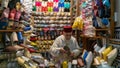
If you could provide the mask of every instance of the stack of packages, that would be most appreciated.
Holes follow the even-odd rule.
[[[93,67],[104,68],[112,68],[113,65],[115,68],[114,64],[115,64],[114,60],[116,59],[118,53],[118,49],[111,46],[107,47],[101,47],[103,48],[100,47],[96,44],[94,47],[94,52],[88,51],[84,49],[84,50],[81,57],[83,59],[85,67],[89,68]],[[118,66],[117,64],[116,66]]]
[[[119,68],[120,67],[119,63],[120,65],[120,47],[118,47],[118,53],[116,59],[114,60],[113,65],[114,67]],[[118,46],[119,46],[119,45],[118,44]]]
[[[111,46],[105,47],[104,45],[102,48],[97,45],[95,45],[94,49],[95,47],[96,57],[94,59],[94,64],[97,65],[102,65],[100,66],[104,65],[111,66],[113,65],[113,62],[116,58],[118,53],[118,49]]]

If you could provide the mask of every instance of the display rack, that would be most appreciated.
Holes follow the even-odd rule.
[[[0,30],[0,32],[23,32],[23,30]]]
[[[102,28],[96,29],[95,30],[95,36],[91,37],[83,35],[82,36],[80,32],[82,31],[77,30],[77,38],[78,42],[80,39],[82,42],[80,44],[82,43],[83,47],[83,49],[87,49],[91,47],[88,47],[92,45],[87,46],[89,45],[87,45],[88,39],[94,40],[106,38],[106,39],[111,38],[115,37],[114,36],[114,17],[113,19],[114,15],[114,2],[115,4],[114,0],[110,0],[111,6],[110,5],[110,10],[111,14],[110,12],[110,17],[108,18],[110,22],[110,29],[108,28],[104,28],[100,29]],[[76,0],[76,4],[75,2],[76,5],[77,6],[73,5],[74,6],[70,8],[75,8],[76,6],[76,17],[77,16],[81,15],[80,14],[80,1],[78,0]],[[105,32],[107,36],[108,34],[109,37],[99,36],[96,35],[100,32]],[[109,33],[110,30],[110,37],[109,34],[107,33]],[[73,2],[73,0],[71,1]],[[82,41],[81,39],[82,37]],[[72,3],[72,4],[73,4],[74,3]],[[72,12],[71,11],[71,13],[72,13]],[[72,16],[72,15],[71,14],[71,16]],[[107,42],[106,41],[106,43],[107,43]],[[91,50],[92,50],[92,49],[91,48]]]
[[[34,26],[33,24],[34,28],[34,29],[37,33],[38,37],[39,37],[41,42],[40,45],[40,51],[44,52],[44,50],[47,51],[53,43],[53,42],[55,39],[57,37],[63,33],[62,30],[63,30],[63,26],[67,25],[71,25],[70,18],[71,20],[70,13],[71,12],[33,12],[31,13],[34,18]]]
[[[73,6],[73,4],[76,8],[76,5],[74,4],[74,0],[67,0],[63,1],[60,1],[54,2],[56,6],[53,5],[53,7],[51,4],[52,9],[53,8],[57,7],[58,9],[59,7],[59,11],[53,11],[55,10],[51,11],[47,10],[48,11],[34,11],[31,13],[34,19],[34,25],[33,23],[34,29],[34,31],[36,31],[39,38],[42,43],[40,43],[40,47],[41,51],[43,50],[47,51],[52,44],[56,37],[60,36],[63,32],[63,26],[68,25],[72,25],[75,18],[75,15],[76,11],[74,14],[73,9],[74,8]],[[60,9],[62,8],[64,11],[61,11]],[[47,2],[48,1],[43,1],[46,2],[48,3],[49,1]],[[50,5],[46,6],[48,8]],[[59,4],[64,4],[64,6],[62,5]],[[41,6],[43,5],[39,6],[39,7],[43,7]],[[66,11],[66,9],[68,10],[70,11]],[[76,35],[75,33],[72,34]],[[42,1],[38,1],[41,2],[42,2]],[[58,7],[57,5],[58,2]],[[71,7],[72,7],[73,7],[72,9]]]

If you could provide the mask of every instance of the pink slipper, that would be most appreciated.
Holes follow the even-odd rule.
[[[8,18],[9,16],[9,12],[10,12],[9,8],[8,8],[4,9],[4,10],[2,14],[1,18]]]
[[[12,9],[10,12],[10,17],[9,18],[10,20],[14,20],[16,12],[16,9]]]
[[[15,17],[15,21],[19,21],[19,20],[21,16],[21,11],[17,11]]]

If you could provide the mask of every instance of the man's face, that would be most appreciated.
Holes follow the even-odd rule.
[[[72,33],[73,32],[67,32],[69,33],[65,32],[64,31],[64,35],[66,40],[70,40]]]

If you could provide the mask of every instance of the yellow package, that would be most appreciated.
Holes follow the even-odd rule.
[[[107,60],[107,53],[108,55],[111,50],[112,52],[112,46],[107,47],[102,53],[102,56],[105,61]]]
[[[77,17],[74,22],[72,26],[73,30],[74,29],[82,30],[83,28],[83,19],[81,17]]]

